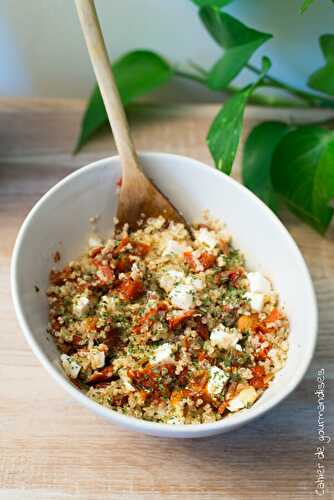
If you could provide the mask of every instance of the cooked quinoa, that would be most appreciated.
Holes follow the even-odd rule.
[[[71,262],[61,270],[51,270],[48,293],[49,309],[49,330],[61,352],[60,359],[64,370],[68,377],[96,402],[125,414],[151,421],[178,424],[188,424],[212,422],[249,407],[259,398],[286,361],[288,346],[288,320],[278,305],[278,298],[268,278],[261,273],[248,271],[242,254],[233,245],[222,224],[205,218],[205,224],[193,224],[194,241],[182,224],[168,223],[160,217],[149,220],[129,235],[126,226],[110,240],[103,242],[95,237],[89,240],[89,249],[78,259]]]

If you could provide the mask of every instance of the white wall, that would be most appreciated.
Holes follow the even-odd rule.
[[[69,96],[78,97],[87,96],[93,81],[93,76],[76,16],[74,0],[0,0],[0,95],[55,96]],[[195,60],[208,68],[221,51],[205,32],[198,19],[196,9],[190,0],[97,0],[97,5],[112,58],[116,57],[125,51],[135,48],[153,48],[181,65],[189,59]],[[319,34],[334,31],[334,7],[329,0],[317,0],[307,13],[302,16],[298,12],[302,0],[237,0],[229,8],[230,12],[237,14],[251,26],[273,33],[277,37],[260,50],[255,62],[263,52],[271,55],[274,61],[272,73],[302,87],[309,73],[323,62],[317,42]],[[170,98],[211,98],[208,93],[199,93],[195,86],[184,88],[184,84],[179,83],[168,92]]]

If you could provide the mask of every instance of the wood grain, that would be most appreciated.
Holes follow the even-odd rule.
[[[314,392],[316,385],[316,371],[322,367],[326,369],[328,402],[326,417],[329,432],[333,435],[334,271],[334,237],[332,229],[328,238],[324,239],[290,215],[283,219],[305,256],[314,280],[320,308],[320,331],[316,354],[306,376],[296,391],[275,409],[262,418],[231,434],[200,440],[167,440],[131,433],[99,419],[70,399],[45,372],[33,355],[19,330],[14,314],[9,291],[9,265],[11,252],[17,231],[24,217],[39,197],[56,182],[77,167],[115,152],[110,135],[102,134],[74,158],[71,154],[83,108],[83,102],[62,100],[21,100],[1,99],[0,104],[0,322],[0,500],[93,499],[137,500],[216,499],[306,499],[314,497],[316,430],[316,406]],[[219,108],[215,105],[198,105],[160,108],[151,106],[145,111],[140,107],[130,115],[137,148],[181,153],[211,163],[204,140],[210,121]],[[246,115],[247,130],[260,119],[318,120],[329,113],[321,111],[268,110],[249,108]],[[333,498],[332,468],[334,462],[332,448],[328,445],[326,454],[327,490],[326,498]]]

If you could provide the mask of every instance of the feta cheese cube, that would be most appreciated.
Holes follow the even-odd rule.
[[[169,343],[165,343],[161,345],[154,351],[153,355],[150,360],[152,365],[157,365],[167,363],[174,363],[175,361],[172,355],[172,347]]]
[[[102,351],[97,350],[99,349],[95,349],[90,352],[90,358],[91,366],[93,370],[104,367],[105,362],[105,353]]]
[[[73,312],[75,316],[80,317],[85,314],[89,310],[90,304],[88,297],[84,296],[77,296],[74,298],[73,307]]]
[[[159,280],[159,284],[166,292],[170,292],[176,283],[180,282],[184,279],[184,275],[183,271],[173,270],[175,269],[172,269],[165,271],[161,276]]]
[[[217,265],[220,267],[224,267],[226,264],[226,260],[224,256],[222,255],[220,255],[217,260]]]
[[[185,310],[189,310],[193,308],[194,304],[194,299],[195,291],[193,287],[189,285],[183,284],[179,284],[171,291],[169,296],[172,303],[177,308]]]
[[[202,290],[204,287],[205,286],[203,281],[200,277],[188,276],[187,276],[185,280],[185,283],[191,286],[195,289],[198,290]]]
[[[249,272],[248,274],[247,272],[247,277],[249,284],[250,292],[259,293],[269,293],[271,290],[271,284],[269,280],[264,277],[261,273],[257,272]]]
[[[163,257],[170,255],[179,255],[187,250],[187,246],[175,240],[168,240],[166,245],[162,254],[162,258]]]
[[[72,357],[65,354],[62,354],[60,357],[65,373],[72,379],[76,379],[81,369],[81,367]]]
[[[200,229],[197,234],[197,240],[205,245],[211,249],[213,249],[217,244],[218,243],[216,238],[214,232],[210,231],[206,228],[200,228]]]
[[[245,297],[249,300],[251,308],[256,312],[261,312],[263,308],[265,300],[265,295],[262,293],[246,292]]]
[[[225,385],[229,378],[229,375],[227,374],[221,369],[215,366],[210,367],[209,378],[207,389],[210,395],[215,396],[219,395],[222,391]]]
[[[228,330],[224,325],[220,324],[214,329],[212,331],[210,335],[210,341],[212,345],[223,349],[227,349],[231,348],[236,347],[238,341],[241,337],[240,333],[236,330]]]
[[[247,406],[248,405],[253,404],[257,397],[257,393],[254,387],[250,386],[244,389],[232,399],[228,402],[227,408],[232,412],[238,411],[239,410]]]

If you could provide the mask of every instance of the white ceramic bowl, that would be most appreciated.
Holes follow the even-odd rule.
[[[98,228],[102,236],[110,234],[111,222],[116,210],[116,184],[121,174],[119,157],[107,158],[77,170],[48,191],[29,213],[18,235],[13,254],[11,273],[13,299],[17,316],[22,330],[33,351],[42,364],[61,386],[79,402],[101,416],[130,429],[160,436],[177,437],[201,437],[232,430],[262,414],[273,407],[294,390],[303,377],[313,355],[317,331],[317,311],[315,295],[309,273],[297,246],[277,217],[247,189],[229,177],[192,159],[169,154],[155,153],[147,153],[139,155],[145,171],[159,187],[184,214],[189,221],[199,217],[206,208],[214,216],[226,222],[227,228],[233,235],[233,242],[245,253],[249,267],[262,271],[270,277],[280,296],[291,324],[290,345],[287,364],[261,398],[249,409],[214,423],[183,426],[179,425],[152,423],[123,415],[101,406],[84,395],[65,377],[59,362],[59,353],[46,332],[47,324],[47,306],[46,293],[49,269],[54,265],[51,256],[58,249],[62,256],[61,264],[78,256],[86,246],[90,228],[89,218],[99,214]],[[41,289],[37,294],[34,285]]]

